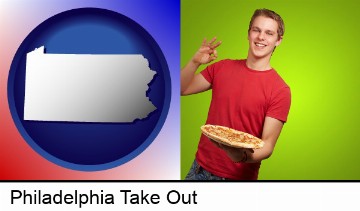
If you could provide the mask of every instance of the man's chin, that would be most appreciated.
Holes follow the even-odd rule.
[[[265,58],[265,55],[261,54],[253,54],[253,58],[258,60],[259,59]]]

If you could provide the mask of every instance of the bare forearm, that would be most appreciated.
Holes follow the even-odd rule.
[[[273,151],[273,148],[271,147],[265,147],[261,149],[254,150],[254,153],[251,153],[247,152],[247,163],[254,163],[259,162],[266,159],[270,157]]]
[[[224,149],[227,153],[229,157],[232,161],[237,162],[254,163],[259,162],[270,157],[273,151],[274,147],[271,143],[272,142],[268,142],[263,148],[259,149],[241,149],[230,147],[223,146],[219,148]]]
[[[199,68],[200,64],[201,63],[196,63],[191,60],[181,71],[181,94],[184,94],[185,90],[186,90],[193,79],[195,75],[196,70]]]
[[[263,148],[256,150],[255,150],[253,154],[249,156],[248,162],[258,162],[265,159],[269,158],[272,154],[276,144],[278,138],[281,132],[283,126],[283,122],[274,118],[270,117],[266,117],[265,119],[263,131],[261,139],[263,140],[265,144]]]

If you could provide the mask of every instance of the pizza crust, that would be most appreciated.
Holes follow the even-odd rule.
[[[202,133],[209,138],[219,143],[229,146],[237,148],[247,148],[258,149],[263,147],[264,146],[264,142],[260,139],[250,134],[230,128],[222,126],[216,125],[210,125],[209,124],[201,126]]]

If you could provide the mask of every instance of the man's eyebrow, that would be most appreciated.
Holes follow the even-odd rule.
[[[267,32],[278,33],[276,31],[270,30],[264,30]]]
[[[276,33],[278,32],[273,30],[267,29],[263,31],[268,32]],[[257,29],[262,31],[262,29],[256,26],[252,26],[251,29]]]

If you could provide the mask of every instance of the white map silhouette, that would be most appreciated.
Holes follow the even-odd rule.
[[[142,119],[146,117],[157,108],[149,101],[145,94],[149,88],[148,84],[152,81],[156,72],[150,69],[148,60],[142,54],[45,54],[45,47],[43,46],[27,53],[26,68],[24,113],[24,120],[47,121],[95,122],[132,122],[137,119]]]

